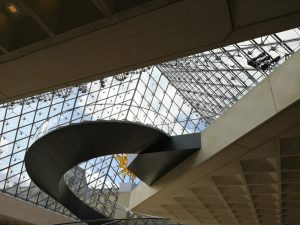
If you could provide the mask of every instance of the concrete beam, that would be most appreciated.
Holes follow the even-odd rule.
[[[258,147],[268,140],[278,136],[283,132],[291,128],[300,123],[299,112],[300,114],[300,63],[300,52],[298,52],[250,92],[246,95],[235,105],[225,113],[213,124],[201,133],[202,146],[201,151],[194,154],[150,187],[142,183],[131,193],[130,202],[130,208],[142,213],[147,213],[147,209],[155,208],[160,203],[193,184],[203,176],[212,171],[219,166],[223,165],[244,154]]]
[[[70,218],[46,209],[21,200],[1,193],[0,196],[0,215],[4,218],[4,217],[9,218],[12,220],[21,221],[25,224],[38,225],[52,225],[58,223],[74,222],[74,220]],[[1,216],[0,217],[0,223],[1,221]]]

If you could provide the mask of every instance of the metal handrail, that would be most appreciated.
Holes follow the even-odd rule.
[[[128,213],[126,219],[136,219],[140,218],[157,219],[164,219],[166,218],[150,215],[134,212],[130,209],[122,205],[117,202],[113,203],[115,204],[110,204],[107,202],[103,202],[100,200],[97,202],[100,203],[102,205],[106,205],[108,204],[116,210],[117,209],[122,211],[123,212]],[[98,211],[99,209],[93,206],[88,204],[88,203],[81,199],[84,203],[88,205],[92,208]],[[74,192],[73,191],[71,187],[70,189],[73,193],[75,195],[79,198],[81,197],[76,195],[78,194]],[[113,219],[118,220],[123,220],[120,218],[112,218],[108,220],[111,220]]]
[[[41,124],[36,131],[31,141],[34,142],[41,137],[54,130],[60,127],[67,126],[73,124],[79,123],[86,122],[86,120],[82,118],[80,120],[76,119],[76,121],[69,121],[65,123],[61,124],[61,117],[68,113],[72,113],[75,109],[70,109],[63,112],[57,114],[48,119]],[[162,128],[167,126],[168,133],[170,130],[170,124],[178,122],[179,121],[167,123],[164,121],[167,120],[167,115],[163,115],[156,111],[151,109],[138,106],[129,105],[125,104],[113,104],[113,106],[119,106],[134,107],[139,110],[141,109],[150,112],[154,113],[153,117],[155,121],[151,124],[144,124],[146,125],[154,127],[163,131],[166,133]],[[115,202],[115,203],[110,205],[115,209],[121,210],[129,214],[125,215],[131,217],[126,219],[138,219],[144,217],[148,219],[163,219],[163,218],[147,215],[132,212],[131,210]],[[165,123],[156,124],[154,123],[158,118]],[[85,105],[90,106],[105,105],[105,106],[110,104],[97,104]],[[100,110],[95,113],[102,113],[105,108]],[[126,118],[122,120],[116,120],[119,121],[130,121]],[[86,204],[95,209],[93,206],[82,200]],[[100,119],[93,119],[89,121],[96,121]],[[93,113],[92,115],[95,117],[98,114]],[[141,121],[132,121],[133,122],[141,123]],[[99,202],[104,205],[108,203]],[[121,220],[123,219],[112,219],[114,220]],[[101,209],[96,208],[97,211]],[[129,108],[125,110],[131,110]],[[116,207],[117,204],[120,207]],[[72,191],[72,188],[69,189]],[[75,195],[77,194],[73,192]],[[139,114],[139,112],[136,113]],[[180,121],[183,122],[185,121]]]
[[[168,218],[164,218],[156,217],[158,218],[147,217],[143,217],[141,218],[134,218],[116,219],[102,219],[86,220],[70,222],[61,223],[53,224],[54,225],[65,225],[72,224],[89,223],[94,223],[103,222],[107,221],[107,223],[103,223],[102,225],[112,224],[117,222],[124,221],[128,221],[145,220],[159,220],[164,221],[166,222],[171,220]]]
[[[63,112],[57,114],[48,119],[41,124],[36,131],[32,139],[31,140],[33,144],[36,140],[50,132],[60,127],[67,126],[73,124],[79,123],[86,122],[86,120],[82,118],[79,120],[73,121],[69,121],[65,123],[61,124],[61,119],[65,114],[69,114],[73,112],[74,109],[70,109]],[[158,126],[168,125],[167,126],[169,131],[169,124],[171,123],[164,123],[159,125],[155,125],[155,120],[159,119],[163,121],[167,119],[167,116],[163,115],[158,112],[148,108],[146,108],[139,106],[130,106],[126,104],[114,104],[114,106],[120,105],[118,106],[134,107],[138,108],[138,110],[142,109],[143,110],[149,112],[149,111],[153,113],[154,123],[152,124],[147,124],[145,125],[156,127],[154,128],[159,129]],[[115,202],[115,203],[110,206],[116,210],[121,210],[121,212],[126,212],[126,217],[131,217],[129,218],[134,219],[134,217],[139,217],[139,218],[143,217],[155,219],[161,219],[161,218],[148,215],[144,215],[135,213],[133,212],[129,209]],[[97,210],[102,210],[95,207],[92,205],[90,205],[84,200],[82,200],[84,203]],[[103,105],[108,105],[106,104],[92,104],[92,106]],[[125,118],[126,119],[120,120],[117,121],[130,121]],[[99,113],[103,113],[104,108],[100,110]],[[108,203],[98,202],[102,205],[104,205]],[[72,191],[72,188],[69,189],[76,195],[77,194]],[[141,124],[141,121],[131,121],[134,122],[140,122]],[[93,113],[94,117],[98,115]],[[90,121],[94,121],[92,118]],[[116,207],[117,204],[120,207]],[[125,110],[130,110],[129,108]],[[80,198],[80,196],[76,197]],[[136,113],[139,114],[139,112]],[[96,121],[98,120],[97,118]]]

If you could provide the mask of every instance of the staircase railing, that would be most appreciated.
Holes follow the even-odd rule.
[[[78,221],[62,223],[54,224],[52,225],[73,225],[77,224],[84,225],[130,225],[169,225],[171,224],[169,220],[170,219],[165,218],[153,217],[141,217],[140,218],[136,218],[116,219],[104,219],[88,220]]]

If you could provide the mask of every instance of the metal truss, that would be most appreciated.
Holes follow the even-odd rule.
[[[296,51],[300,48],[300,30],[297,28],[292,30],[270,35],[228,46],[167,62],[157,66],[160,70],[192,106],[194,110],[198,111],[200,117],[205,120],[207,126],[213,122],[243,96],[250,90],[260,82],[287,59]]]

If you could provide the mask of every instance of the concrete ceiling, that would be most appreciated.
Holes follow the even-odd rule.
[[[300,53],[298,52],[286,62],[224,114],[212,125],[201,133],[202,149],[170,172],[151,187],[141,184],[130,195],[130,207],[135,211],[146,214],[167,217],[182,224],[199,225],[298,225],[300,221],[300,127],[300,79],[299,75],[300,71],[299,61]],[[289,87],[288,91],[285,87]]]
[[[230,225],[236,224],[241,225],[280,225],[284,224],[289,225],[299,224],[300,216],[299,217],[300,195],[299,187],[300,167],[300,156],[299,152],[300,144],[299,134],[300,128],[298,125],[296,133],[290,131],[288,135],[286,133],[283,138],[270,140],[261,146],[245,154],[241,157],[219,168],[207,175],[203,177],[184,190],[178,193],[171,199],[165,200],[158,206],[147,211],[147,214],[163,216],[185,224],[198,224],[209,225],[213,224]],[[227,149],[229,151],[243,151],[244,149],[236,146]]]
[[[121,72],[164,61],[248,39],[300,26],[300,0],[220,0],[216,1],[204,0],[148,0],[138,1],[110,0],[71,1],[67,0],[45,1],[23,0],[18,1],[10,0],[19,6],[21,11],[20,16],[11,17],[5,10],[5,0],[1,0],[2,7],[0,15],[0,50],[2,54],[0,58],[0,102],[4,102],[66,86],[105,77]]]

